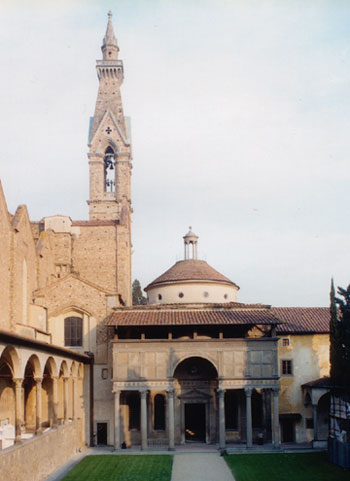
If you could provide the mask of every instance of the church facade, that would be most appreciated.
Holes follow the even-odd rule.
[[[328,374],[328,309],[275,308],[260,304],[247,305],[237,302],[239,286],[197,257],[198,237],[190,230],[184,237],[184,260],[178,262],[146,287],[149,305],[131,306],[131,185],[132,153],[128,118],[124,116],[120,88],[125,74],[110,14],[102,48],[102,59],[97,61],[98,91],[94,116],[90,122],[88,162],[90,175],[89,220],[76,220],[58,215],[31,222],[25,206],[19,206],[14,215],[9,214],[0,184],[0,467],[7,479],[19,479],[22,463],[32,463],[36,480],[43,478],[85,445],[112,445],[116,448],[139,446],[143,449],[164,447],[172,450],[181,444],[197,442],[217,445],[220,449],[231,443],[240,443],[250,447],[255,443],[270,443],[278,449],[281,441],[305,442],[314,440],[316,432],[325,437],[321,413],[318,420],[318,399],[306,383]],[[42,464],[40,452],[51,460],[49,465]],[[36,457],[32,456],[31,443],[36,443]],[[53,447],[64,445],[58,455]]]

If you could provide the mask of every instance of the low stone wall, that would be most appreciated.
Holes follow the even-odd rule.
[[[83,447],[82,434],[82,424],[81,419],[73,422],[60,426],[34,438],[0,452],[0,467],[1,479],[8,481],[41,481],[69,460],[79,449]]]

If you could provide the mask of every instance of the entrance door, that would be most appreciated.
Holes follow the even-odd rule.
[[[282,442],[294,442],[294,423],[293,419],[287,419],[289,418],[281,420]]]
[[[107,423],[97,423],[97,445],[107,445]]]
[[[187,442],[206,442],[206,422],[205,407],[205,403],[185,403],[185,438]]]

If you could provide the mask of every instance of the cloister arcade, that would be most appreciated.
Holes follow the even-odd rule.
[[[74,355],[70,357],[50,351],[50,346],[42,350],[34,350],[27,347],[6,344],[0,344],[0,426],[9,424],[15,426],[15,442],[18,443],[25,439],[41,433],[46,430],[83,417],[83,391],[84,365],[82,360],[74,359]],[[84,355],[77,355],[81,358],[88,357]]]

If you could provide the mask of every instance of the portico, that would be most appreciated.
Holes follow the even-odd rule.
[[[277,348],[277,339],[273,336],[276,320],[266,307],[218,306],[203,305],[199,307],[151,306],[116,310],[107,323],[114,329],[113,352],[113,390],[115,398],[115,446],[118,450],[124,441],[127,446],[140,445],[143,450],[151,444],[162,443],[172,449],[176,445],[194,442],[217,444],[223,449],[227,442],[244,442],[249,448],[261,436],[279,447]],[[261,337],[253,337],[252,318],[262,326]],[[172,325],[159,324],[166,318],[172,318]],[[186,323],[179,324],[178,319],[189,318]],[[230,320],[230,324],[222,324],[225,318]],[[220,324],[216,323],[219,313]],[[164,419],[163,423],[155,422]]]

